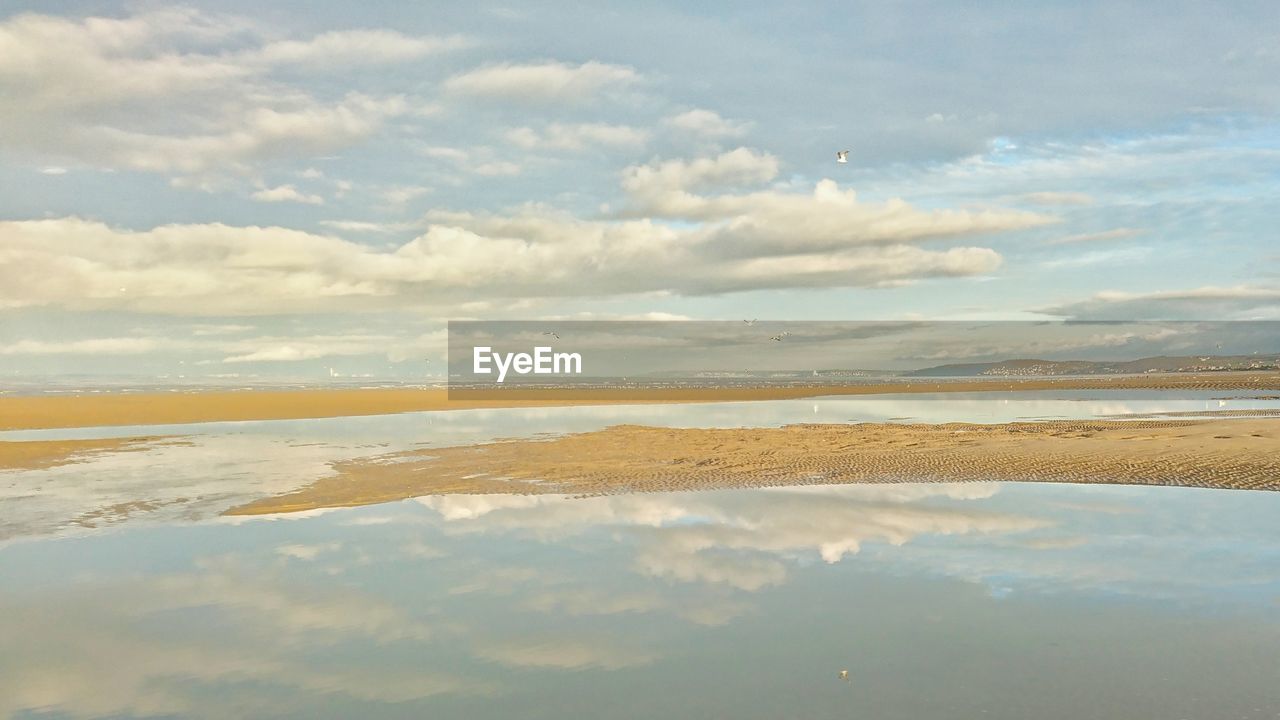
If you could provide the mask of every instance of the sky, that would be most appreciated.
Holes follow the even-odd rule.
[[[197,380],[431,377],[443,365],[446,321],[470,319],[927,320],[972,319],[1280,320],[1280,8],[1269,2],[1234,2],[1229,9],[1195,3],[818,3],[746,3],[694,9],[677,3],[522,4],[53,2],[5,3],[0,20],[0,382],[20,382],[53,376],[118,376]]]

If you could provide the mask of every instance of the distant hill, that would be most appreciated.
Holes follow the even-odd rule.
[[[1102,375],[1188,372],[1208,372],[1280,369],[1280,355],[1211,356],[1160,356],[1127,361],[1083,361],[1079,360],[1059,361],[1032,359],[1017,359],[983,363],[962,363],[941,365],[902,373],[907,377],[1030,376]]]

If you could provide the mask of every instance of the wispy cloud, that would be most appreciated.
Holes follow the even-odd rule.
[[[750,123],[727,120],[714,111],[703,109],[695,109],[666,118],[665,123],[672,128],[699,136],[710,138],[727,138],[740,137],[746,134],[750,127]]]
[[[1094,198],[1086,193],[1074,192],[1045,191],[1025,194],[1020,197],[1025,201],[1034,204],[1050,206],[1086,206],[1094,203]]]
[[[1050,240],[1047,244],[1056,245],[1112,241],[1126,239],[1144,234],[1147,230],[1136,228],[1119,228],[1111,230],[1065,236]]]
[[[1085,300],[1048,307],[1041,310],[1047,314],[1078,319],[1198,319],[1213,320],[1280,319],[1280,287],[1260,285],[1240,285],[1229,287],[1208,286],[1190,289],[1143,293],[1116,291],[1100,292]]]
[[[540,130],[527,127],[515,128],[505,134],[506,140],[516,146],[532,150],[560,150],[579,151],[592,146],[619,147],[635,148],[644,145],[649,136],[649,132],[639,128],[623,125],[612,125],[600,123],[568,124],[554,123]]]
[[[444,83],[444,89],[449,92],[483,98],[524,101],[528,102],[581,101],[606,91],[632,86],[640,80],[640,74],[631,67],[590,61],[578,65],[556,62],[529,64],[502,64],[483,67],[453,76]]]
[[[318,205],[324,204],[324,198],[318,195],[304,193],[298,190],[294,185],[287,184],[271,188],[264,188],[255,192],[251,195],[252,199],[262,202],[276,203],[283,202],[292,202],[305,204]]]

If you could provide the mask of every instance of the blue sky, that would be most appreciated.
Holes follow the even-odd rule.
[[[64,373],[321,378],[335,372],[413,377],[431,372],[422,359],[442,356],[444,321],[463,318],[930,319],[971,318],[1280,319],[1280,11],[1271,3],[1233,3],[1230,10],[1198,4],[810,4],[797,8],[764,3],[695,10],[677,4],[487,5],[402,4],[46,2],[5,7],[0,33],[0,372],[10,379]],[[835,164],[834,151],[848,148],[850,164]]]

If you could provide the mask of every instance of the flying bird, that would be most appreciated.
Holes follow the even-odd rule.
[[[742,321],[747,324],[748,326],[752,326],[758,321],[755,319],[747,320],[745,319]]]
[[[774,341],[779,342],[791,334],[790,332],[785,331],[777,335],[773,336],[769,339]]]
[[[848,669],[844,670],[840,670],[838,674],[839,679],[844,680],[849,680],[850,675]]]
[[[838,163],[846,163],[848,162],[847,158],[849,154],[850,150],[840,150],[842,151],[837,151],[836,155]]]
[[[545,331],[541,334],[545,335],[549,335],[557,339],[560,339],[560,337],[557,333],[550,331]]]

